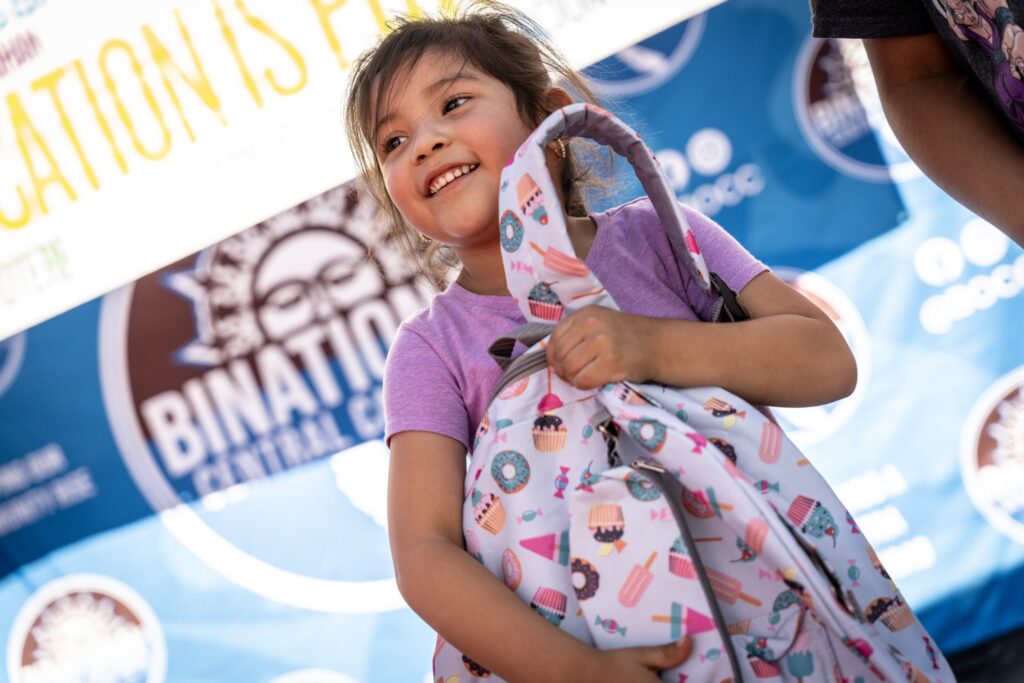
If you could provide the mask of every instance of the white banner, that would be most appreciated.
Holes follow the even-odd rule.
[[[138,2],[130,0],[0,0],[0,340],[229,236],[353,177],[340,114],[349,62],[374,41],[390,14],[435,10],[436,0],[192,0]],[[541,21],[576,64],[589,64],[722,1],[604,0],[522,0],[516,4]]]

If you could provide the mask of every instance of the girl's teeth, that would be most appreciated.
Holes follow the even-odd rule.
[[[431,195],[435,194],[454,179],[466,174],[475,169],[477,165],[465,165],[459,168],[453,169],[440,176],[432,183],[430,191]]]

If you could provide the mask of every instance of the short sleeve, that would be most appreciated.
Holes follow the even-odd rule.
[[[935,27],[922,0],[810,0],[812,15],[813,36],[823,38],[855,38],[868,39],[915,35],[935,32]]]
[[[754,277],[767,270],[767,266],[750,254],[733,236],[711,219],[690,207],[683,206],[683,212],[697,239],[697,243],[710,271],[716,273],[738,295]],[[708,292],[689,276],[688,272],[683,273],[686,299],[701,320],[711,320],[718,297]]]
[[[388,353],[385,369],[383,391],[385,411],[385,441],[389,444],[392,436],[403,431],[428,431],[448,436],[468,446],[468,413],[453,371],[425,338],[407,323],[402,325]]]

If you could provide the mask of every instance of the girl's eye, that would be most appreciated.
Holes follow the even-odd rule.
[[[445,114],[446,114],[463,105],[470,98],[467,96],[460,95],[448,98],[444,103],[442,109]]]
[[[385,139],[381,146],[383,153],[386,154],[397,148],[404,140],[406,136],[394,136]]]

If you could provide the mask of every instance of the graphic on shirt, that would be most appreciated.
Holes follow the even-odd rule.
[[[936,7],[946,18],[950,28],[957,38],[974,47],[980,54],[980,59],[990,61],[992,84],[999,104],[1007,118],[1018,131],[1024,132],[1024,32],[1014,12],[1004,0],[989,0],[985,2],[977,2],[970,0],[933,0]]]
[[[903,150],[886,121],[877,90],[861,41],[841,39],[820,39],[808,37],[800,52],[793,81],[794,108],[798,116],[802,132],[813,150],[824,162],[843,173],[859,179],[877,182],[904,181],[919,177],[920,171]]]
[[[356,444],[379,439],[384,429],[380,390],[386,351],[402,319],[425,304],[426,289],[392,245],[376,243],[371,256],[366,245],[375,240],[374,206],[359,200],[353,188],[340,186],[105,297],[100,317],[101,381],[106,411],[122,457],[138,488],[169,531],[201,559],[233,581],[274,600],[325,611],[364,612],[402,607],[384,557],[384,531],[378,502],[358,495],[345,477],[378,477],[372,463],[385,463],[383,452],[374,452],[339,469],[323,484],[332,487],[336,518],[344,518],[352,507],[366,514],[352,531],[370,548],[360,562],[372,567],[380,554],[381,580],[355,580],[355,565],[332,569],[331,575],[311,577],[290,548],[296,524],[308,534],[335,534],[321,516],[331,511],[287,512],[292,532],[280,527],[261,529],[257,544],[245,519],[266,518],[266,507],[285,503],[267,492],[264,482],[274,477],[276,487],[300,486],[302,465],[337,456]],[[265,513],[246,514],[257,506]]]
[[[973,503],[992,526],[1018,543],[1024,544],[1024,367],[1019,367],[993,382],[976,401],[964,423],[961,435],[960,464],[965,487]]]

